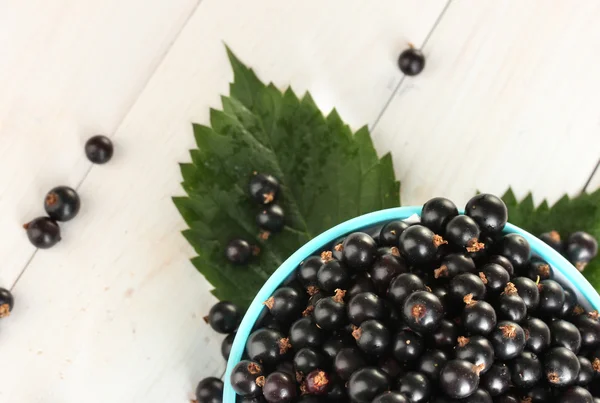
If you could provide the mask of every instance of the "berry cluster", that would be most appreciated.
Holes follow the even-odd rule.
[[[594,402],[593,396],[600,396],[600,386],[591,381],[600,378],[600,321],[596,312],[585,313],[572,289],[555,281],[552,267],[538,257],[532,257],[528,242],[518,234],[502,232],[507,220],[507,209],[502,200],[490,194],[479,194],[467,203],[464,215],[459,215],[456,205],[444,198],[435,198],[424,204],[419,224],[393,221],[381,226],[350,234],[318,255],[307,258],[265,303],[266,307],[247,340],[245,355],[232,371],[230,380],[240,402],[299,403],[350,402],[357,403],[479,403]]]
[[[541,234],[539,237],[540,239],[566,257],[578,270],[583,271],[588,263],[597,256],[598,250],[598,242],[593,236],[585,232],[580,231],[570,234],[565,242],[562,241],[560,234],[556,231],[552,231]]]
[[[50,248],[58,243],[61,239],[60,228],[57,222],[65,222],[74,218],[78,213],[81,205],[79,196],[75,190],[67,186],[59,186],[50,190],[46,195],[44,201],[44,206],[47,216],[38,217],[23,226],[26,230],[29,241],[37,248],[44,249]],[[113,150],[112,142],[107,136],[98,135],[89,139],[85,145],[85,151],[86,155],[91,162],[99,164],[105,163],[112,158]]]

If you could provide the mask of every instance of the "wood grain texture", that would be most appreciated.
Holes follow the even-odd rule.
[[[0,231],[3,235],[0,250],[2,265],[0,272],[0,285],[10,288],[35,249],[27,241],[21,225],[31,219],[43,214],[43,197],[51,187],[59,185],[75,186],[82,180],[90,165],[83,154],[83,144],[89,136],[99,133],[112,135],[137,97],[199,0],[147,1],[136,0],[122,1],[27,0],[0,2],[0,155],[1,159],[0,182]],[[82,201],[84,205],[89,202],[85,196]]]
[[[421,75],[406,79],[376,128],[375,143],[380,152],[392,151],[396,171],[402,182],[402,199],[404,204],[419,204],[434,196],[444,195],[462,204],[477,191],[503,193],[510,185],[521,198],[531,189],[537,204],[545,197],[553,202],[566,192],[573,196],[581,191],[600,154],[600,105],[599,54],[590,50],[600,48],[600,2],[581,1],[576,8],[565,2],[532,1],[528,2],[483,0],[478,2],[453,1],[424,49],[428,64]]]
[[[319,105],[326,111],[334,105],[356,126],[374,122],[401,77],[396,67],[396,57],[407,41],[422,42],[444,6],[446,1],[422,2],[389,0],[374,2],[354,0],[284,2],[277,0],[246,2],[230,0],[204,0],[115,134],[115,158],[109,165],[93,168],[79,190],[84,202],[79,217],[66,227],[61,247],[38,253],[16,287],[17,304],[11,317],[3,324],[0,355],[12,368],[3,378],[0,401],[29,402],[161,402],[186,402],[201,377],[221,374],[224,364],[219,351],[221,339],[201,320],[215,300],[208,292],[210,287],[187,260],[194,254],[179,232],[185,227],[169,197],[182,193],[177,162],[190,160],[186,151],[194,145],[190,122],[207,123],[209,107],[219,107],[219,94],[226,93],[231,74],[223,45],[224,41],[262,77],[284,87],[291,83],[298,92],[310,89]],[[69,117],[70,124],[88,121]]]

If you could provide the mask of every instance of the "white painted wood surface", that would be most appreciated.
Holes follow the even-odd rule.
[[[600,42],[600,6],[591,0],[570,4],[532,2],[454,1],[426,43],[427,67],[421,76],[403,79],[396,67],[397,55],[409,41],[421,46],[446,6],[446,1],[383,0],[287,1],[203,0],[196,9],[197,0],[49,2],[28,0],[0,4],[0,135],[1,231],[0,256],[3,260],[0,281],[10,284],[33,251],[17,224],[41,211],[41,197],[55,184],[81,184],[82,210],[78,218],[64,227],[64,241],[52,250],[38,252],[15,287],[17,302],[13,315],[0,323],[0,356],[5,366],[0,402],[186,402],[201,377],[221,374],[224,364],[219,351],[221,340],[201,319],[214,301],[209,286],[187,260],[194,254],[179,232],[185,227],[169,198],[182,193],[177,162],[189,160],[187,150],[193,146],[190,121],[207,123],[208,107],[217,107],[232,75],[223,48],[225,42],[264,79],[283,87],[291,84],[299,92],[309,90],[324,111],[334,106],[351,125],[374,124],[376,144],[380,152],[393,151],[405,202],[419,202],[438,194],[447,194],[462,202],[477,189],[502,192],[510,182],[520,195],[532,188],[537,199],[581,190],[600,154],[598,107],[599,80],[593,73],[599,61],[593,51]],[[115,160],[88,172],[81,148],[86,137],[98,131],[115,135]],[[400,83],[400,90],[376,125],[377,118]],[[31,180],[16,179],[14,171]]]

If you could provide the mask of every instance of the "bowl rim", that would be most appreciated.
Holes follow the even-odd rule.
[[[330,243],[349,233],[385,222],[395,220],[404,220],[414,215],[420,215],[423,206],[407,206],[381,210],[369,213],[350,219],[327,230],[306,243],[281,264],[260,289],[245,314],[239,327],[232,345],[224,377],[224,388],[223,403],[235,403],[236,395],[230,383],[230,374],[237,363],[241,360],[245,347],[246,341],[257,319],[264,308],[263,302],[269,298],[274,291],[298,266],[304,259]],[[600,311],[600,296],[583,275],[565,258],[557,251],[530,233],[508,222],[502,232],[509,233],[516,233],[524,237],[530,243],[531,251],[542,258],[565,277],[572,287],[578,290],[588,301],[593,308]]]

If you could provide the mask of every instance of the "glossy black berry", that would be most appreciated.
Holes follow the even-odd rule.
[[[594,403],[594,399],[591,394],[588,390],[580,386],[575,386],[567,389],[560,395],[559,400],[562,403]]]
[[[480,242],[480,237],[481,233],[478,225],[473,219],[465,215],[459,215],[450,220],[446,226],[445,236],[448,242],[469,252],[477,252],[485,248],[484,243]]]
[[[410,226],[409,224],[403,221],[392,221],[383,226],[379,235],[381,245],[394,247],[398,247],[399,243],[399,239],[402,232]]]
[[[452,321],[448,319],[444,318],[440,322],[438,327],[433,333],[430,338],[432,343],[435,348],[444,349],[453,347],[456,344],[456,340],[458,336],[458,326]]]
[[[283,228],[285,224],[285,218],[283,209],[279,205],[275,204],[271,204],[266,206],[257,214],[256,219],[257,224],[260,229],[269,233],[275,233],[280,232]]]
[[[448,199],[441,197],[438,197],[431,199],[424,204],[421,214],[421,224],[427,227],[435,233],[440,234],[445,233],[446,224],[453,218],[458,215],[458,210],[455,204]]]
[[[408,372],[399,379],[398,388],[399,392],[407,397],[411,403],[427,403],[432,393],[432,386],[430,381],[424,374],[417,372]]]
[[[495,358],[493,346],[488,339],[482,336],[478,336],[466,337],[462,336],[458,337],[456,346],[454,350],[456,359],[468,361],[476,365],[483,365],[480,369],[481,375],[489,370],[493,363]]]
[[[317,350],[306,347],[305,348],[299,349],[294,356],[293,360],[295,371],[303,375],[306,375],[316,369],[323,367],[325,363],[325,359],[323,355]]]
[[[517,401],[520,403],[524,402],[539,403],[546,403],[550,402],[554,403],[556,395],[555,390],[549,387],[545,383],[541,383],[527,390],[522,390],[520,394],[520,399]]]
[[[243,312],[241,310],[237,305],[227,301],[222,301],[215,304],[210,310],[208,315],[205,319],[216,332],[226,334],[234,332],[237,328],[241,321]]]
[[[530,261],[526,270],[525,271],[525,275],[534,281],[543,280],[549,279],[553,277],[553,271],[550,265],[546,262],[540,258],[534,257]]]
[[[565,253],[570,262],[577,267],[580,271],[584,269],[588,262],[596,256],[598,251],[598,244],[596,239],[588,233],[580,231],[570,235],[566,241],[565,249]]]
[[[493,307],[487,301],[476,301],[467,296],[465,300],[465,307],[462,316],[462,324],[464,328],[469,334],[486,335],[490,333],[495,327],[497,323],[497,316]]]
[[[262,391],[262,386],[258,385],[264,385],[264,375],[262,367],[259,363],[247,360],[241,360],[233,369],[230,376],[230,380],[232,387],[237,394],[243,397],[251,397],[258,396]]]
[[[370,274],[367,272],[360,272],[351,276],[350,285],[346,294],[346,299],[349,300],[355,296],[361,293],[366,292],[376,292],[376,290]]]
[[[578,353],[581,347],[582,338],[580,333],[576,326],[571,323],[564,320],[554,320],[549,323],[549,326],[551,334],[551,347],[564,347],[570,350],[576,354]]]
[[[391,254],[385,254],[378,258],[369,270],[373,284],[378,294],[385,295],[390,283],[397,275],[408,272],[408,267],[403,258],[399,256],[395,256]]]
[[[551,341],[551,334],[548,325],[543,321],[537,318],[529,317],[522,325],[525,332],[527,349],[539,355],[543,353],[546,349],[550,347]]]
[[[53,246],[61,240],[60,229],[57,223],[48,217],[39,217],[24,225],[29,240],[36,248],[47,249]]]
[[[444,352],[440,350],[428,350],[421,355],[419,359],[415,368],[418,371],[425,374],[429,379],[436,383],[439,378],[439,375],[443,367],[448,360],[448,355]]]
[[[280,332],[270,329],[262,328],[264,329],[259,329],[250,334],[246,343],[246,352],[249,358],[252,360],[268,366],[276,364],[292,347],[288,338],[284,338]]]
[[[384,302],[374,293],[367,292],[365,293],[360,293],[352,298],[347,305],[348,317],[351,323],[356,326],[360,326],[365,321],[371,319],[376,319],[380,320],[384,318],[385,314]]]
[[[462,273],[474,273],[476,269],[475,263],[472,258],[463,253],[454,253],[447,255],[442,259],[440,267],[434,270],[434,278],[451,278]]]
[[[296,381],[290,374],[282,372],[273,372],[267,376],[263,388],[263,396],[268,403],[288,403],[293,401],[296,396]]]
[[[512,376],[512,382],[514,386],[525,389],[533,387],[542,377],[542,364],[539,358],[534,353],[528,352],[524,352],[510,361],[510,368]]]
[[[441,371],[439,381],[439,386],[447,396],[456,399],[460,399],[465,398],[473,394],[478,387],[480,378],[479,375],[482,367],[474,365],[470,362],[462,360],[451,360],[446,363]]]
[[[547,351],[543,358],[543,362],[544,376],[551,385],[564,387],[575,383],[580,370],[580,364],[576,355],[568,349],[563,347],[556,347]]]
[[[518,397],[513,393],[508,392],[508,393],[502,395],[497,397],[494,399],[494,403],[522,403],[522,401],[520,397]]]
[[[538,306],[538,309],[541,315],[550,316],[560,313],[565,301],[565,295],[562,286],[554,280],[544,280],[539,283],[538,287],[540,298],[540,302]]]
[[[494,255],[489,257],[488,262],[489,263],[494,263],[498,264],[504,268],[509,274],[512,277],[514,274],[514,268],[512,264],[506,257],[499,255]]]
[[[511,281],[517,289],[517,293],[524,301],[528,311],[532,311],[536,310],[539,304],[539,292],[538,285],[532,280],[526,277],[514,277]]]
[[[386,391],[375,398],[371,403],[411,403],[408,398],[399,392],[393,391]]]
[[[410,273],[404,273],[399,275],[391,281],[387,294],[387,298],[397,309],[402,309],[405,299],[415,291],[422,291],[426,289],[422,280],[414,274]]]
[[[425,65],[425,57],[421,51],[412,47],[409,47],[400,54],[398,61],[398,65],[402,73],[408,76],[413,76],[417,75],[424,69]]]
[[[420,225],[413,225],[402,232],[399,242],[399,248],[402,255],[412,264],[426,264],[434,262],[437,258],[437,253],[438,247],[446,242],[441,236],[434,234],[431,230],[424,226]]]
[[[243,265],[247,263],[252,255],[252,248],[250,244],[245,240],[241,239],[234,239],[229,242],[226,248],[225,253],[226,258],[232,263],[238,265]]]
[[[320,256],[310,256],[302,262],[297,270],[297,278],[303,287],[307,288],[311,286],[317,286],[317,275],[318,271],[323,264],[324,263]]]
[[[454,301],[463,301],[465,296],[470,295],[473,299],[480,300],[484,299],[486,292],[486,287],[480,277],[471,273],[462,273],[457,275],[451,279],[449,287],[449,292]]]
[[[400,362],[409,362],[417,360],[425,350],[425,342],[422,337],[422,336],[408,329],[397,331],[393,338],[392,349],[393,356]]]
[[[9,290],[4,288],[0,288],[0,318],[4,318],[9,316],[14,306],[14,298],[12,294]]]
[[[576,308],[578,303],[577,294],[571,289],[563,285],[563,289],[565,296],[565,302],[562,307],[560,312],[557,316],[565,318],[573,316],[575,308]]]
[[[303,385],[305,393],[316,395],[322,395],[326,394],[329,390],[331,386],[331,381],[329,376],[326,372],[316,369],[307,375]]]
[[[79,196],[75,190],[66,186],[60,186],[54,188],[48,192],[44,200],[44,207],[46,212],[51,219],[57,221],[68,221],[74,218],[78,214],[80,207],[80,200]]]
[[[258,396],[254,396],[254,397],[247,396],[249,397],[244,397],[240,396],[236,401],[238,403],[265,403],[266,401],[262,395]],[[313,402],[308,402],[311,403]]]
[[[557,231],[549,231],[551,232],[542,233],[538,238],[547,244],[560,253],[564,252],[563,251],[563,244],[560,235]]]
[[[353,402],[360,403],[371,403],[376,396],[389,389],[389,381],[385,373],[379,369],[374,367],[366,367],[360,369],[352,374],[347,384],[348,395]]]
[[[213,377],[209,377],[200,381],[196,389],[196,399],[198,403],[222,403],[223,389],[223,381],[217,378]]]
[[[317,327],[315,322],[311,315],[295,321],[290,328],[289,335],[290,342],[296,350],[305,347],[319,348],[323,343],[324,339],[323,330]]]
[[[460,400],[461,403],[492,403],[492,399],[488,392],[482,388],[478,388],[473,394],[465,398]]]
[[[510,280],[510,276],[506,269],[500,265],[496,263],[487,263],[480,269],[479,276],[482,281],[486,287],[490,290],[494,292],[498,292],[503,289]]]
[[[365,233],[359,232],[355,232],[346,237],[342,245],[342,260],[351,270],[360,271],[368,270],[375,260],[376,257],[377,245],[371,236]]]
[[[225,360],[226,361],[228,360],[233,342],[235,338],[236,333],[231,333],[223,339],[221,346],[221,354]]]
[[[347,389],[344,381],[335,376],[330,376],[330,382],[329,389],[326,396],[328,402],[347,402],[348,398]],[[318,402],[323,403],[323,398]]]
[[[317,325],[324,330],[335,330],[340,328],[345,325],[348,321],[345,303],[343,300],[345,292],[341,290],[336,290],[336,295],[319,300],[314,308],[313,316]]]
[[[490,340],[494,348],[494,352],[496,357],[501,360],[506,360],[514,358],[523,352],[526,343],[524,330],[516,323],[508,321],[500,321],[490,335]]]
[[[525,319],[527,312],[527,307],[523,299],[518,294],[516,287],[513,283],[509,282],[502,293],[498,297],[495,304],[497,313],[499,318],[513,321],[518,323]]]
[[[591,361],[586,358],[582,356],[577,356],[580,364],[580,370],[575,384],[583,386],[587,385],[593,380],[595,373]]]
[[[344,381],[348,380],[353,373],[359,369],[366,366],[366,361],[363,353],[355,347],[347,347],[340,350],[335,357],[333,368],[339,377]]]
[[[511,374],[507,365],[502,363],[494,363],[486,373],[481,376],[480,387],[486,390],[490,396],[495,397],[503,394],[508,391],[511,385]]]
[[[579,331],[581,336],[582,347],[589,349],[592,348],[596,348],[600,346],[600,322],[598,312],[595,311],[580,315],[573,319],[573,323]]]
[[[508,259],[515,268],[524,267],[529,260],[531,252],[530,246],[526,239],[519,234],[512,233],[504,235],[499,245],[499,254]]]
[[[255,173],[250,180],[248,185],[249,193],[256,203],[265,205],[271,203],[276,200],[279,191],[280,185],[277,179],[271,175],[265,174]]]
[[[444,313],[443,305],[437,296],[430,292],[424,291],[416,291],[407,297],[404,303],[402,311],[402,317],[406,325],[416,332],[430,332],[438,328],[443,317]]]
[[[323,343],[322,350],[329,362],[333,362],[338,354],[343,348],[352,347],[356,348],[355,341],[350,335],[340,334],[339,333],[333,335]]]
[[[355,328],[352,334],[355,339],[358,346],[362,351],[369,355],[376,356],[381,356],[388,350],[391,343],[391,335],[389,329],[384,324],[379,321],[371,319],[363,322],[358,328]]]
[[[99,164],[103,164],[107,162],[112,158],[114,149],[112,141],[107,137],[103,135],[96,135],[87,140],[85,147],[85,153],[88,159],[93,163]]]
[[[508,213],[507,208],[503,201],[496,196],[489,194],[479,194],[470,199],[466,205],[465,210],[465,214],[473,219],[478,225],[482,232],[490,234],[496,234],[501,232],[508,220]]]

